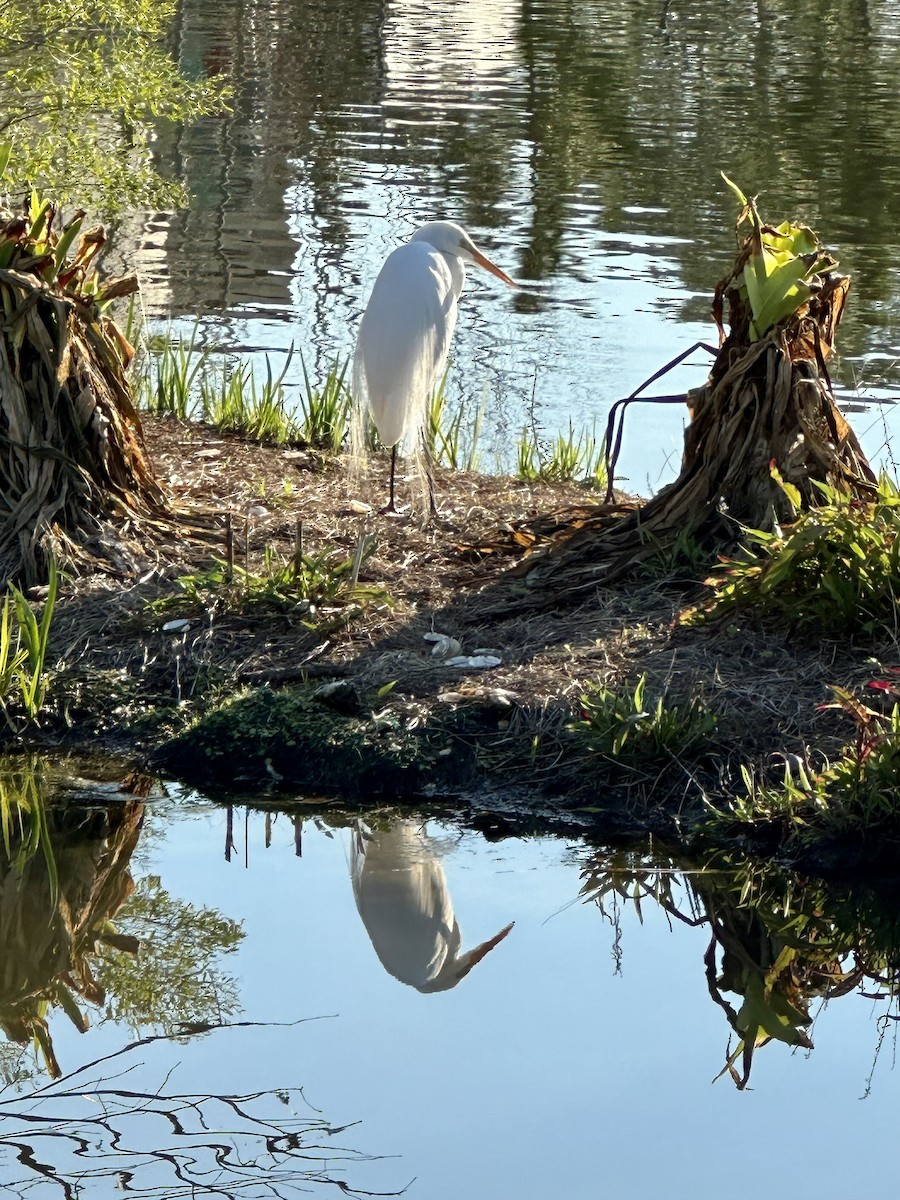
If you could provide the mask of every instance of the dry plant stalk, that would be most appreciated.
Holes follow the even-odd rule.
[[[720,349],[706,384],[688,395],[692,420],[686,431],[682,467],[678,478],[646,503],[621,516],[621,509],[600,505],[590,514],[581,513],[576,524],[562,527],[546,550],[525,560],[516,573],[526,575],[535,597],[535,603],[552,602],[617,579],[642,561],[673,546],[679,538],[700,533],[724,514],[745,526],[766,529],[791,517],[789,505],[770,468],[774,462],[782,479],[797,486],[805,506],[819,501],[818,481],[852,494],[870,496],[875,477],[855,436],[836,406],[827,368],[850,283],[849,278],[824,269],[816,276],[810,295],[791,315],[754,338],[751,309],[741,281],[750,256],[759,248],[758,229],[743,241],[732,271],[716,288],[713,314],[720,331]],[[730,332],[726,338],[722,312],[727,301]],[[778,233],[762,225],[762,232]]]
[[[99,228],[83,235],[71,259],[66,252],[71,240],[52,231],[52,209],[40,221],[0,215],[0,447],[0,570],[3,578],[15,578],[29,585],[43,580],[49,553],[74,558],[100,533],[103,521],[115,516],[154,517],[167,515],[168,504],[145,451],[140,420],[133,405],[125,373],[133,351],[113,321],[102,313],[107,301],[137,290],[134,276],[99,285],[94,260],[105,238]]]

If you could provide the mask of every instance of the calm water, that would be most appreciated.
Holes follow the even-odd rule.
[[[761,192],[764,214],[805,218],[839,256],[855,285],[839,338],[843,361],[835,375],[844,399],[870,406],[854,419],[871,457],[880,460],[893,416],[872,403],[900,393],[900,274],[897,270],[900,217],[900,3],[792,1],[520,0],[226,0],[214,6],[187,0],[178,8],[177,53],[188,71],[225,74],[234,87],[232,113],[159,138],[163,169],[183,173],[195,198],[189,212],[148,214],[130,229],[150,314],[190,330],[199,317],[202,337],[231,351],[270,353],[276,363],[292,344],[302,351],[314,380],[350,352],[362,307],[383,257],[420,222],[443,215],[463,222],[491,255],[524,285],[515,295],[486,277],[471,278],[451,360],[450,396],[472,414],[485,408],[482,466],[509,465],[511,441],[532,421],[547,436],[574,426],[602,430],[609,405],[698,339],[712,340],[708,297],[731,262],[734,205],[717,172],[723,168],[749,192]],[[622,474],[634,488],[656,487],[677,469],[683,419],[680,408],[636,410],[621,462]],[[652,390],[676,392],[703,380],[703,354]],[[294,362],[289,400],[301,378]]]
[[[798,953],[786,994],[814,1017],[811,1051],[772,1042],[756,1050],[748,1090],[717,1076],[737,1041],[723,1009],[711,999],[704,963],[711,927],[677,918],[716,915],[721,937],[715,971],[734,975],[765,955],[752,914],[732,902],[742,882],[653,867],[645,855],[613,855],[552,839],[490,842],[448,826],[383,815],[362,832],[301,803],[301,817],[216,808],[193,795],[70,813],[65,834],[52,819],[62,902],[54,919],[39,858],[30,860],[18,885],[3,871],[4,986],[0,1022],[7,1034],[41,1020],[39,999],[65,981],[93,1027],[79,1034],[57,1000],[47,1014],[49,1037],[64,1077],[51,1085],[29,1052],[5,1043],[0,1062],[21,1081],[0,1094],[0,1178],[6,1194],[57,1195],[59,1188],[16,1157],[23,1143],[46,1169],[83,1175],[81,1196],[110,1196],[116,1185],[140,1195],[192,1195],[185,1180],[201,1176],[227,1196],[341,1194],[322,1180],[336,1177],[361,1190],[386,1191],[407,1186],[410,1199],[590,1197],[619,1194],[750,1198],[768,1190],[832,1200],[891,1187],[899,1080],[887,1004],[857,994],[880,990],[869,976],[856,991],[823,1005],[817,998],[830,958],[808,945]],[[828,917],[832,940],[869,945],[870,963],[887,937],[899,959],[895,909],[859,909],[837,892],[815,906]],[[302,1160],[266,1159],[264,1140],[296,1120]],[[136,1037],[223,1021],[231,1027],[133,1046]],[[596,893],[613,887],[646,893],[639,908],[608,890],[602,911]],[[742,996],[723,988],[720,999],[740,1008]],[[212,1095],[236,1096],[243,1116]],[[653,903],[647,890],[671,900],[669,912]],[[447,948],[457,922],[462,944]]]

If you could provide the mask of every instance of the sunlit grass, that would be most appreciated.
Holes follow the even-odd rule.
[[[607,476],[603,439],[598,440],[595,428],[582,430],[576,437],[574,427],[570,421],[567,433],[562,433],[550,438],[540,438],[534,425],[523,427],[517,446],[516,476],[524,481],[563,482],[577,482],[596,489],[606,488]]]
[[[688,624],[744,612],[768,623],[826,632],[842,637],[872,633],[886,627],[895,631],[900,623],[900,492],[895,482],[883,474],[869,499],[861,500],[822,483],[815,483],[823,503],[801,510],[799,492],[772,472],[794,508],[794,521],[771,531],[744,529],[744,552],[723,560],[706,580],[708,594],[681,618]]]
[[[276,375],[267,356],[265,379],[259,382],[251,366],[247,363],[219,364],[218,371],[214,368],[205,370],[201,378],[200,403],[204,420],[222,430],[238,433],[255,440],[271,442],[278,445],[301,440],[301,431],[297,421],[285,412],[284,380],[292,357],[290,352],[281,370]]]

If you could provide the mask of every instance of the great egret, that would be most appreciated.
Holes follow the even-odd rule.
[[[398,820],[385,830],[357,830],[353,841],[351,870],[354,896],[360,914],[374,948],[384,968],[397,979],[425,994],[451,989],[511,931],[512,923],[469,951],[460,953],[461,935],[444,872],[418,821]]]
[[[389,502],[381,512],[395,512],[394,489],[397,446],[403,441],[411,453],[420,453],[428,398],[444,369],[457,317],[457,303],[465,282],[465,263],[478,265],[512,287],[515,282],[483,254],[461,227],[449,221],[434,221],[419,227],[407,242],[390,253],[378,275],[360,325],[353,362],[352,389],[354,404],[352,439],[354,454],[358,457],[365,451],[366,415],[370,414],[383,444],[391,449]]]

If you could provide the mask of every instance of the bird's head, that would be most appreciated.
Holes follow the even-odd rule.
[[[471,238],[461,226],[449,221],[433,221],[425,224],[418,229],[409,240],[426,242],[441,253],[481,267],[510,286],[517,286],[513,280],[478,249]]]

